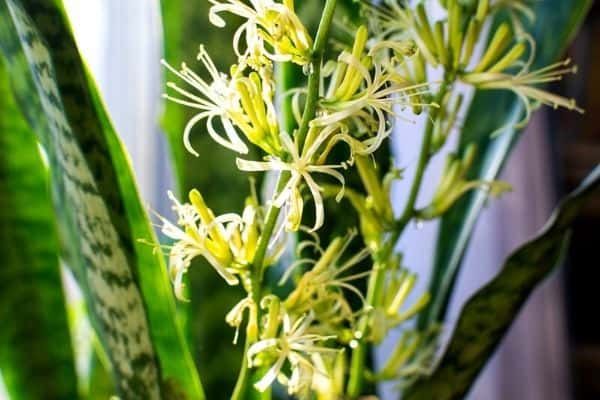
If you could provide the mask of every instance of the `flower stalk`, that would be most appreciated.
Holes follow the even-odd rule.
[[[235,164],[241,172],[277,173],[277,182],[267,201],[261,201],[253,191],[242,214],[215,215],[197,190],[191,190],[188,203],[181,203],[171,195],[178,220],[173,224],[160,216],[163,232],[176,242],[167,248],[175,294],[182,299],[186,275],[194,257],[204,257],[229,286],[240,286],[247,294],[224,317],[234,331],[234,345],[242,328],[245,332],[244,355],[232,399],[239,400],[256,395],[268,400],[271,386],[277,381],[298,399],[357,399],[364,394],[366,381],[395,380],[405,383],[425,376],[433,365],[438,329],[408,331],[380,371],[366,370],[368,347],[381,342],[392,329],[420,313],[434,294],[424,293],[412,304],[405,304],[417,278],[403,263],[395,245],[411,221],[441,218],[468,190],[482,189],[492,196],[508,189],[506,183],[468,180],[477,153],[474,144],[460,158],[451,151],[437,190],[425,207],[416,207],[429,161],[443,151],[457,124],[464,97],[453,90],[459,81],[481,90],[507,90],[516,93],[527,107],[526,123],[532,110],[541,104],[581,111],[573,100],[561,98],[536,86],[576,72],[567,61],[529,72],[535,45],[516,18],[496,29],[481,58],[475,61],[473,53],[486,20],[503,7],[529,18],[526,6],[483,0],[466,3],[455,0],[441,1],[448,17],[437,21],[429,17],[425,1],[409,7],[390,1],[375,5],[362,0],[369,23],[353,28],[352,43],[335,43],[342,48],[332,60],[324,59],[336,8],[336,0],[325,0],[315,37],[311,36],[296,13],[293,0],[211,0],[210,21],[217,26],[224,26],[223,12],[243,18],[232,40],[238,60],[227,75],[219,71],[202,46],[198,57],[211,79],[204,79],[185,64],[178,70],[163,64],[184,83],[169,83],[166,98],[196,111],[183,132],[183,143],[192,154],[201,155],[191,146],[189,136],[201,121],[215,142],[239,154]],[[394,214],[390,196],[393,180],[403,178],[402,169],[394,166],[383,172],[373,156],[409,112],[426,117],[418,160],[406,201],[399,215]],[[327,197],[350,202],[360,221],[350,232],[322,244],[318,231],[330,222],[325,207]],[[290,233],[304,231],[310,239],[295,244],[296,257],[280,280],[291,288],[284,296],[265,283],[266,270],[280,261]],[[297,88],[288,87],[289,77],[298,68],[306,75],[306,83]],[[345,188],[349,170],[355,171],[364,189]],[[431,67],[444,69],[443,82],[428,82]],[[314,205],[314,223],[306,225],[305,204]],[[253,146],[264,154],[261,159],[249,159]],[[362,242],[360,249],[351,250],[360,230]],[[347,157],[341,160],[336,150],[341,146]],[[368,262],[365,271],[354,267]]]

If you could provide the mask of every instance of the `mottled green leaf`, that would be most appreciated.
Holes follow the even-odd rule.
[[[522,246],[508,258],[499,274],[488,284],[474,295],[464,306],[449,345],[439,365],[431,376],[417,383],[402,399],[409,400],[452,400],[464,398],[478,374],[494,351],[531,293],[535,288],[560,262],[570,235],[570,227],[584,203],[600,186],[600,165],[598,165],[579,188],[565,198],[558,207],[544,229],[532,240]]]
[[[496,180],[522,131],[512,128],[523,119],[524,111],[523,104],[512,93],[492,91],[481,91],[476,93],[462,127],[460,139],[459,152],[463,153],[472,142],[478,145],[478,156],[470,173],[472,179]],[[477,220],[487,200],[487,194],[481,190],[470,194],[455,205],[442,219],[438,237],[430,290],[432,301],[420,316],[419,323],[421,327],[444,320],[449,299],[468,244]],[[553,62],[561,55],[574,36],[592,4],[592,0],[543,0],[535,3],[536,20],[530,31],[537,42],[537,54],[533,68],[537,68]],[[492,137],[492,133],[503,127],[507,127],[497,136]]]
[[[189,399],[203,399],[202,389],[184,340],[175,320],[174,302],[163,258],[151,247],[137,240],[156,241],[138,194],[127,156],[111,124],[94,85],[79,55],[60,2],[47,0],[1,0],[0,5],[0,49],[7,60],[18,102],[48,155],[54,204],[59,220],[61,238],[70,264],[86,296],[92,323],[110,359],[118,392],[122,399],[151,399],[168,398],[164,393],[184,392]]]
[[[13,98],[6,69],[0,59],[0,252],[2,259],[0,266],[0,320],[2,324],[0,331],[0,367],[8,393],[15,400],[36,400],[40,399],[57,400],[77,398],[77,382],[71,340],[69,336],[65,304],[60,274],[59,255],[59,246],[50,197],[47,172],[43,164],[36,139],[18,110]]]

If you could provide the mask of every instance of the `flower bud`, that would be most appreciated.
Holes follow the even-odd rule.
[[[443,65],[447,67],[449,66],[449,56],[448,52],[446,48],[444,34],[444,23],[441,21],[436,21],[434,28],[434,40],[439,62]]]
[[[502,23],[496,30],[492,39],[478,65],[474,68],[474,72],[482,72],[487,70],[492,63],[500,58],[510,42],[513,38],[511,30],[507,23]]]
[[[206,240],[206,246],[209,251],[224,264],[231,262],[232,255],[227,242],[221,229],[219,224],[215,223],[215,218],[211,209],[207,207],[202,196],[198,190],[194,189],[189,194],[190,201],[195,208],[199,215],[203,225],[205,225],[209,234],[209,239]]]
[[[294,232],[298,230],[301,224],[303,212],[303,207],[304,203],[300,191],[297,187],[291,188],[291,193],[289,203],[289,210],[286,217],[286,222],[285,229],[289,232]]]
[[[253,205],[248,204],[245,209],[242,218],[244,224],[244,228],[241,234],[242,244],[243,247],[241,256],[249,265],[253,262],[259,239],[258,220],[255,209]]]
[[[462,57],[462,65],[467,66],[472,56],[475,45],[479,37],[481,30],[481,23],[476,19],[471,19],[468,26],[465,36],[463,45],[464,47]]]
[[[434,59],[437,55],[437,48],[435,43],[434,36],[432,29],[425,11],[425,7],[423,3],[418,3],[415,9],[416,15],[415,29],[418,37],[417,42],[421,41],[422,45],[422,49],[421,50],[428,54]],[[434,65],[436,64],[434,61]]]
[[[363,156],[356,156],[356,164],[359,174],[368,194],[371,198],[373,207],[377,213],[381,217],[386,221],[391,221],[393,218],[393,213],[389,197],[383,189],[376,170],[376,166],[369,157]]]
[[[518,61],[525,52],[527,48],[525,41],[520,41],[513,46],[496,64],[489,68],[487,72],[492,73],[499,73],[512,66]]]
[[[267,311],[265,327],[261,336],[261,339],[267,339],[276,337],[279,329],[280,323],[280,311],[281,311],[279,298],[273,295],[269,295],[264,297],[261,301],[261,309],[267,309]]]
[[[476,146],[472,143],[466,150],[461,160],[454,154],[449,154],[447,160],[445,169],[435,194],[430,205],[424,209],[417,212],[418,218],[425,219],[431,219],[436,218],[443,214],[464,194],[470,190],[479,188],[486,190],[491,196],[498,196],[510,189],[510,185],[503,182],[495,181],[467,180],[466,176],[475,159],[476,153]]]
[[[489,11],[489,0],[479,0],[478,3],[476,12],[475,17],[475,19],[481,22],[484,21]]]
[[[457,68],[460,60],[461,53],[463,42],[462,19],[462,7],[456,0],[449,6],[448,29],[449,33],[448,37],[449,47],[451,51],[452,59],[451,58],[453,68]]]

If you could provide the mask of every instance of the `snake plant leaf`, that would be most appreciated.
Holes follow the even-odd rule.
[[[0,238],[0,252],[2,259],[0,266],[0,320],[3,326],[0,330],[0,365],[10,399],[27,400],[47,399],[51,400],[74,399],[78,396],[74,357],[70,338],[60,272],[58,241],[48,184],[48,177],[34,136],[18,109],[12,95],[6,70],[0,59]]]
[[[496,180],[514,145],[519,139],[522,131],[512,127],[522,120],[524,113],[523,104],[512,93],[479,91],[475,94],[465,119],[460,135],[459,153],[464,153],[469,144],[473,143],[477,144],[478,156],[470,173],[472,179]],[[422,328],[444,320],[449,299],[468,244],[477,220],[486,202],[488,195],[481,190],[470,194],[455,205],[442,219],[438,235],[432,275],[429,289],[433,299],[419,317],[419,324]],[[561,55],[576,33],[593,2],[589,0],[543,0],[535,3],[536,20],[531,29],[532,37],[538,42],[536,59],[532,68],[537,68],[552,63]],[[497,135],[492,134],[501,127],[507,127]]]
[[[69,255],[68,259],[85,294],[92,323],[110,360],[117,389],[122,399],[161,399],[174,392],[181,393],[193,400],[204,398],[200,382],[181,332],[175,320],[174,301],[163,258],[154,248],[138,240],[157,243],[137,191],[127,156],[112,126],[92,80],[79,55],[60,1],[42,0],[1,0],[0,5],[0,49],[7,61],[16,98],[45,151],[48,159],[54,203],[63,244]]]
[[[559,264],[570,237],[570,227],[586,200],[600,188],[600,163],[579,187],[562,201],[540,234],[510,255],[499,274],[468,301],[462,310],[450,343],[440,363],[432,375],[416,384],[403,399],[408,400],[451,400],[464,398],[476,377],[496,348],[530,294],[540,282]]]

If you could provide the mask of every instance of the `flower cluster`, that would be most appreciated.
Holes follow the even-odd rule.
[[[521,18],[534,19],[534,14],[527,1],[504,1],[478,0],[473,7],[456,0],[451,0],[440,2],[447,10],[448,16],[446,20],[431,21],[427,15],[425,2],[421,2],[412,9],[388,0],[381,6],[367,5],[367,11],[372,16],[373,26],[379,39],[387,41],[400,41],[413,40],[419,48],[419,56],[410,61],[414,70],[421,70],[423,78],[426,72],[423,68],[424,61],[433,67],[443,67],[447,76],[454,76],[459,80],[482,90],[511,90],[524,102],[526,113],[524,120],[517,124],[516,129],[525,126],[529,121],[532,109],[539,104],[583,112],[572,99],[567,99],[539,88],[537,85],[560,80],[565,74],[576,73],[577,69],[569,66],[569,60],[531,71],[531,64],[535,57],[535,40],[524,30]],[[475,47],[482,35],[485,22],[500,10],[507,10],[511,17],[511,23],[505,22],[496,27],[492,33],[490,42],[479,59],[475,57]]]
[[[265,57],[273,61],[291,61],[300,65],[307,65],[310,60],[312,45],[312,40],[306,29],[295,13],[293,0],[284,0],[282,4],[276,2],[272,0],[251,0],[249,5],[239,0],[230,0],[223,2],[215,0],[209,0],[212,5],[209,16],[211,21],[215,26],[221,27],[225,26],[225,21],[220,17],[220,13],[228,12],[239,16],[247,20],[238,29],[234,36],[234,48],[238,56],[253,66],[258,66],[266,63]],[[247,49],[243,50],[240,41],[244,37]],[[266,48],[265,43],[270,46]]]
[[[320,186],[312,175],[323,174],[331,176],[344,187],[345,179],[339,171],[353,164],[355,155],[369,155],[376,151],[390,132],[388,119],[396,105],[415,107],[422,107],[422,95],[428,92],[428,83],[407,79],[397,72],[398,62],[395,58],[383,63],[373,61],[388,48],[405,57],[412,57],[417,49],[413,46],[388,42],[367,51],[368,29],[364,26],[359,27],[351,49],[341,52],[336,62],[328,63],[321,77],[320,87],[324,88],[320,95],[315,118],[310,121],[307,138],[302,144],[291,138],[292,132],[283,132],[278,125],[273,100],[273,88],[272,61],[292,61],[305,66],[309,61],[311,39],[293,11],[293,2],[253,1],[251,6],[234,0],[223,3],[212,0],[211,21],[221,27],[225,22],[218,16],[225,11],[244,17],[247,21],[236,31],[235,40],[239,63],[231,68],[230,76],[219,72],[201,45],[198,56],[211,78],[210,84],[184,64],[179,72],[164,61],[164,65],[188,85],[184,88],[170,81],[167,85],[175,93],[165,95],[166,99],[200,110],[188,123],[184,131],[184,143],[189,151],[198,156],[190,142],[191,129],[200,121],[207,120],[207,131],[216,142],[241,154],[247,154],[248,148],[243,138],[262,149],[267,155],[265,161],[238,159],[237,164],[240,170],[248,172],[267,171],[289,172],[291,177],[284,188],[273,199],[272,205],[285,209],[288,216],[287,230],[299,230],[303,207],[302,187],[307,187],[314,203],[316,212],[313,230],[320,228],[324,221],[324,209]],[[328,155],[337,143],[345,143],[350,149],[350,158],[343,163],[327,164]],[[263,49],[256,51],[250,47],[257,42],[267,43],[274,52]],[[299,110],[303,91],[298,91],[294,96],[295,109]],[[217,117],[225,135],[218,134],[214,123]],[[242,50],[239,39],[245,35],[247,48]],[[258,63],[254,54],[261,54],[266,57]],[[296,111],[297,123],[301,123],[301,113]]]
[[[236,167],[244,173],[269,172],[278,174],[278,182],[264,203],[255,195],[249,198],[241,215],[234,213],[215,216],[197,189],[189,192],[189,202],[180,202],[169,192],[178,221],[174,224],[161,217],[163,233],[175,242],[169,247],[170,271],[177,298],[185,298],[183,278],[195,257],[203,257],[229,285],[241,285],[247,294],[226,314],[225,321],[235,329],[234,343],[245,322],[246,350],[239,387],[246,385],[248,367],[265,371],[253,387],[264,392],[277,380],[298,398],[359,398],[363,380],[413,380],[427,374],[433,364],[438,329],[408,330],[380,371],[364,371],[366,345],[380,343],[392,329],[402,324],[428,306],[430,293],[408,301],[417,277],[401,264],[401,257],[395,251],[396,242],[410,222],[440,218],[469,190],[481,190],[496,196],[510,189],[506,183],[470,178],[478,155],[473,144],[460,154],[450,153],[436,191],[424,208],[416,205],[427,164],[441,152],[458,124],[464,97],[453,90],[460,81],[480,90],[502,90],[514,92],[526,106],[525,124],[538,104],[581,111],[574,102],[537,87],[576,71],[567,61],[531,71],[536,45],[521,21],[533,16],[526,1],[440,1],[448,16],[434,22],[426,12],[427,0],[410,7],[404,1],[362,2],[368,23],[350,28],[352,36],[333,57],[324,49],[336,2],[327,0],[317,34],[313,38],[297,14],[293,0],[210,0],[210,22],[219,27],[224,26],[227,13],[243,18],[232,39],[237,60],[227,73],[219,71],[202,45],[197,56],[204,71],[199,73],[184,64],[177,70],[163,60],[163,64],[180,81],[167,83],[167,99],[192,109],[194,113],[183,130],[183,142],[189,153],[200,155],[192,146],[191,134],[201,121],[216,143],[237,153]],[[400,216],[396,216],[390,198],[391,182],[404,176],[396,166],[383,172],[375,156],[392,132],[393,124],[411,114],[426,114],[426,126],[412,187]],[[356,211],[358,224],[346,237],[335,237],[322,247],[317,233],[326,223],[325,198],[348,201]],[[290,133],[283,128],[274,102],[276,87],[276,63],[295,63],[307,77],[307,85],[277,94],[288,102],[286,121],[296,120]],[[265,270],[277,263],[284,264],[281,255],[288,241],[286,231],[314,239],[296,243],[296,257],[281,278],[282,290],[275,291],[264,283]],[[507,10],[511,21],[495,27],[481,56],[477,56],[476,45],[484,36],[483,26],[499,10]],[[428,72],[436,67],[444,72],[441,81],[429,81]],[[361,182],[363,190],[345,185],[351,173]],[[314,206],[314,221],[303,214],[307,203]],[[251,158],[253,145],[263,158]],[[363,244],[356,246],[359,231]],[[353,362],[346,362],[349,351]]]
[[[196,190],[192,190],[189,195],[190,203],[180,203],[170,191],[169,196],[174,203],[173,209],[177,215],[177,223],[175,224],[160,216],[162,225],[161,229],[164,235],[176,242],[170,247],[169,256],[170,274],[173,280],[177,298],[184,299],[184,291],[183,276],[187,271],[193,259],[199,256],[204,257],[223,279],[230,285],[237,285],[240,281],[240,276],[248,274],[248,268],[253,261],[257,249],[258,241],[263,224],[259,217],[261,213],[254,199],[249,199],[248,203],[241,216],[233,213],[222,215],[215,217],[211,209],[207,207],[201,194]],[[284,243],[280,241],[273,241],[269,246],[269,250],[264,262],[267,266],[276,262],[284,248]]]

